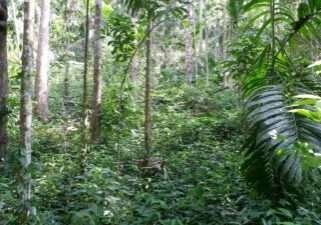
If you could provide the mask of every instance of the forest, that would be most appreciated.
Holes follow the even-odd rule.
[[[321,225],[321,0],[0,0],[0,225]]]

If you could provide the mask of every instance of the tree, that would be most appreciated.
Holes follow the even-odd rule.
[[[40,25],[39,34],[38,49],[37,62],[36,85],[37,112],[40,119],[44,122],[47,120],[48,108],[48,94],[49,90],[48,85],[48,63],[49,41],[49,28],[50,6],[50,0],[41,0],[41,10]]]
[[[123,0],[128,10],[135,14],[136,13],[143,13],[147,18],[147,23],[145,36],[146,38],[146,56],[145,91],[145,130],[144,134],[145,146],[145,161],[149,162],[151,156],[152,148],[152,86],[153,78],[151,73],[152,59],[152,53],[151,55],[152,47],[152,31],[157,26],[152,23],[157,19],[168,16],[171,13],[176,16],[182,16],[185,12],[182,6],[176,6],[169,1],[146,0],[142,1],[138,0]],[[158,23],[157,22],[158,26],[162,21]]]
[[[88,130],[89,126],[88,122],[89,118],[88,101],[88,69],[89,47],[89,36],[90,20],[89,16],[90,8],[90,1],[88,0],[86,2],[86,9],[85,30],[85,36],[84,61],[83,82],[83,96],[82,105],[83,109],[82,124],[82,134],[81,138],[82,142],[82,150],[81,167],[83,171],[85,167],[86,166],[88,146]]]
[[[0,3],[0,161],[2,161],[7,144],[7,134],[6,119],[8,112],[7,102],[8,94],[8,73],[7,50],[7,21],[8,17],[7,8],[7,4],[6,0],[1,0]]]
[[[92,139],[93,141],[97,141],[99,137],[100,122],[100,118],[101,96],[101,82],[102,76],[101,72],[102,62],[101,39],[101,31],[102,9],[102,0],[96,0],[95,15],[95,29],[94,50],[94,102],[93,107],[92,128]]]
[[[147,5],[147,25],[146,32],[147,36],[146,43],[146,66],[145,85],[146,83],[145,92],[145,149],[146,153],[145,157],[148,161],[150,157],[152,149],[152,117],[151,119],[152,113],[152,101],[151,97],[152,87],[152,80],[153,80],[151,72],[152,60],[151,50],[152,44],[152,39],[151,41],[152,36],[151,32],[152,26],[152,19],[150,1]]]
[[[70,42],[71,30],[70,26],[73,19],[73,12],[72,7],[75,3],[74,0],[65,0],[64,8],[64,30],[65,34],[64,39],[65,52],[64,56],[66,63],[64,75],[64,103],[65,107],[67,107],[69,103],[68,101],[70,97],[70,92],[69,88],[70,84],[69,78],[70,74],[69,75],[70,65],[70,50],[71,44]]]
[[[222,60],[225,61],[227,60],[227,52],[226,46],[227,40],[227,24],[228,26],[227,19],[226,4],[226,0],[221,0],[221,3],[223,7],[222,12],[223,12],[223,16],[222,20],[223,28],[226,29],[222,32],[221,37],[220,43],[221,45],[221,52]],[[225,70],[223,73],[222,82],[222,87],[223,89],[228,88],[228,74]]]
[[[185,74],[187,83],[190,87],[192,84],[192,77],[193,79],[192,70],[192,65],[193,59],[192,55],[193,55],[192,51],[193,47],[192,33],[192,29],[191,29],[194,25],[193,26],[194,20],[193,22],[193,17],[192,12],[193,14],[193,8],[192,4],[190,4],[186,7],[188,7],[188,16],[187,25],[185,25]]]
[[[151,50],[152,44],[152,18],[153,20],[152,13],[152,4],[155,5],[155,2],[148,0],[144,1],[132,0],[124,0],[126,6],[127,6],[128,10],[132,12],[132,13],[136,13],[141,11],[147,14],[146,38],[146,56],[145,91],[145,129],[144,133],[145,147],[145,160],[148,162],[150,158],[152,149],[152,103],[151,99],[152,85],[152,80],[153,80],[151,72],[152,60]]]
[[[32,188],[31,170],[30,168],[32,160],[32,100],[33,84],[32,80],[33,74],[33,42],[34,4],[34,0],[25,0],[24,5],[24,29],[23,42],[22,65],[21,95],[20,127],[20,143],[21,159],[19,159],[21,166],[20,165],[19,183],[21,187],[18,188],[18,193],[20,197],[22,204],[21,212],[19,213],[18,222],[19,225],[27,224],[27,220],[33,215],[35,214],[35,210],[31,206]]]
[[[139,63],[139,56],[138,52],[136,52],[132,59],[131,66],[131,81],[134,86],[136,86],[138,82],[138,71],[139,67],[138,69]],[[137,40],[135,40],[135,46],[137,47],[138,45]]]

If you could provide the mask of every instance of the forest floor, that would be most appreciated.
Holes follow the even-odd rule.
[[[79,173],[80,149],[80,136],[79,121],[74,119],[77,115],[58,115],[45,125],[35,123],[34,142],[33,147],[35,187],[35,202],[38,212],[39,225],[102,225],[106,224],[121,225],[151,225],[155,224],[174,225],[202,225],[259,224],[269,205],[252,199],[241,175],[240,168],[242,157],[240,151],[243,139],[237,105],[237,98],[231,93],[213,95],[195,92],[168,98],[158,92],[158,101],[155,101],[154,124],[154,155],[166,159],[163,171],[147,177],[142,172],[134,161],[142,156],[142,130],[125,129],[125,124],[121,134],[111,133],[108,123],[102,135],[109,133],[108,139],[90,148],[86,170],[84,174]],[[14,187],[12,164],[3,164],[0,173],[0,221],[11,221],[14,217],[14,210],[18,204]],[[139,112],[134,114],[130,110],[127,117],[122,118],[122,122],[137,120],[133,115],[143,116]],[[102,115],[111,118],[114,113]],[[111,111],[112,104],[106,105]],[[116,142],[120,138],[124,141]],[[128,109],[132,108],[129,104]]]
[[[223,94],[221,102],[202,113],[204,105],[198,103],[188,110],[182,112],[181,107],[177,107],[167,119],[164,114],[177,103],[174,99],[166,99],[166,110],[161,104],[157,105],[158,116],[166,121],[155,119],[156,126],[162,127],[158,130],[154,129],[157,136],[155,149],[161,149],[154,154],[165,159],[165,163],[163,171],[152,176],[146,177],[134,162],[141,154],[137,153],[138,149],[128,143],[118,146],[114,144],[101,144],[93,147],[90,151],[87,172],[83,175],[77,175],[77,169],[76,165],[79,147],[73,147],[73,143],[78,143],[79,134],[76,136],[78,124],[73,120],[60,121],[61,125],[57,127],[57,121],[53,121],[55,126],[48,124],[42,130],[46,132],[46,137],[50,131],[51,144],[46,140],[39,141],[53,146],[58,145],[66,149],[62,150],[51,149],[47,154],[40,148],[40,154],[35,156],[40,159],[43,169],[37,180],[38,186],[36,195],[44,221],[57,221],[53,224],[147,224],[192,224],[241,224],[260,214],[259,210],[254,216],[252,211],[247,209],[243,205],[251,206],[252,202],[248,199],[246,189],[240,173],[241,153],[240,155],[241,139],[239,123],[234,122],[239,119],[235,109],[232,105],[234,100],[228,99]],[[167,137],[162,134],[169,128],[174,129],[174,133],[169,132]],[[168,126],[163,128],[164,122]],[[51,138],[56,136],[57,140]]]

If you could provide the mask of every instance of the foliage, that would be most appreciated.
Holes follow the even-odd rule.
[[[300,71],[300,62],[294,62],[287,53],[287,42],[293,38],[295,33],[304,31],[313,33],[312,23],[316,22],[320,10],[318,2],[301,3],[298,8],[298,20],[294,21],[294,17],[291,10],[286,6],[276,1],[259,1],[253,0],[244,5],[242,10],[243,14],[255,9],[258,13],[251,17],[246,27],[250,26],[259,19],[265,16],[270,16],[257,31],[254,39],[242,44],[241,52],[245,51],[248,58],[243,59],[243,67],[237,67],[241,81],[243,96],[246,102],[245,109],[248,132],[244,147],[244,155],[245,159],[242,167],[245,173],[246,180],[252,185],[259,195],[273,200],[276,204],[282,198],[299,198],[300,185],[302,178],[301,154],[297,151],[297,142],[312,143],[314,150],[319,151],[320,123],[303,118],[287,110],[295,100],[297,93],[307,94],[319,91],[318,87],[310,84],[314,83],[304,72]],[[285,24],[286,34],[279,42],[275,32],[275,24],[278,20]],[[272,38],[262,41],[256,41],[267,29],[270,24],[272,28]],[[259,47],[261,51],[258,56],[253,57],[251,52]],[[285,148],[288,154],[277,154]],[[236,57],[240,52],[235,52]]]

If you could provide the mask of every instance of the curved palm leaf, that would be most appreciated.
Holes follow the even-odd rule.
[[[247,122],[250,132],[244,148],[245,159],[242,167],[245,172],[246,180],[264,197],[272,198],[276,192],[285,193],[289,193],[289,190],[300,184],[302,177],[301,155],[294,148],[295,143],[300,142],[310,143],[314,146],[316,151],[321,151],[321,124],[312,121],[293,113],[288,110],[291,105],[293,91],[289,91],[282,85],[266,85],[256,90],[249,98],[246,104]],[[286,154],[279,154],[281,150],[286,150]]]

